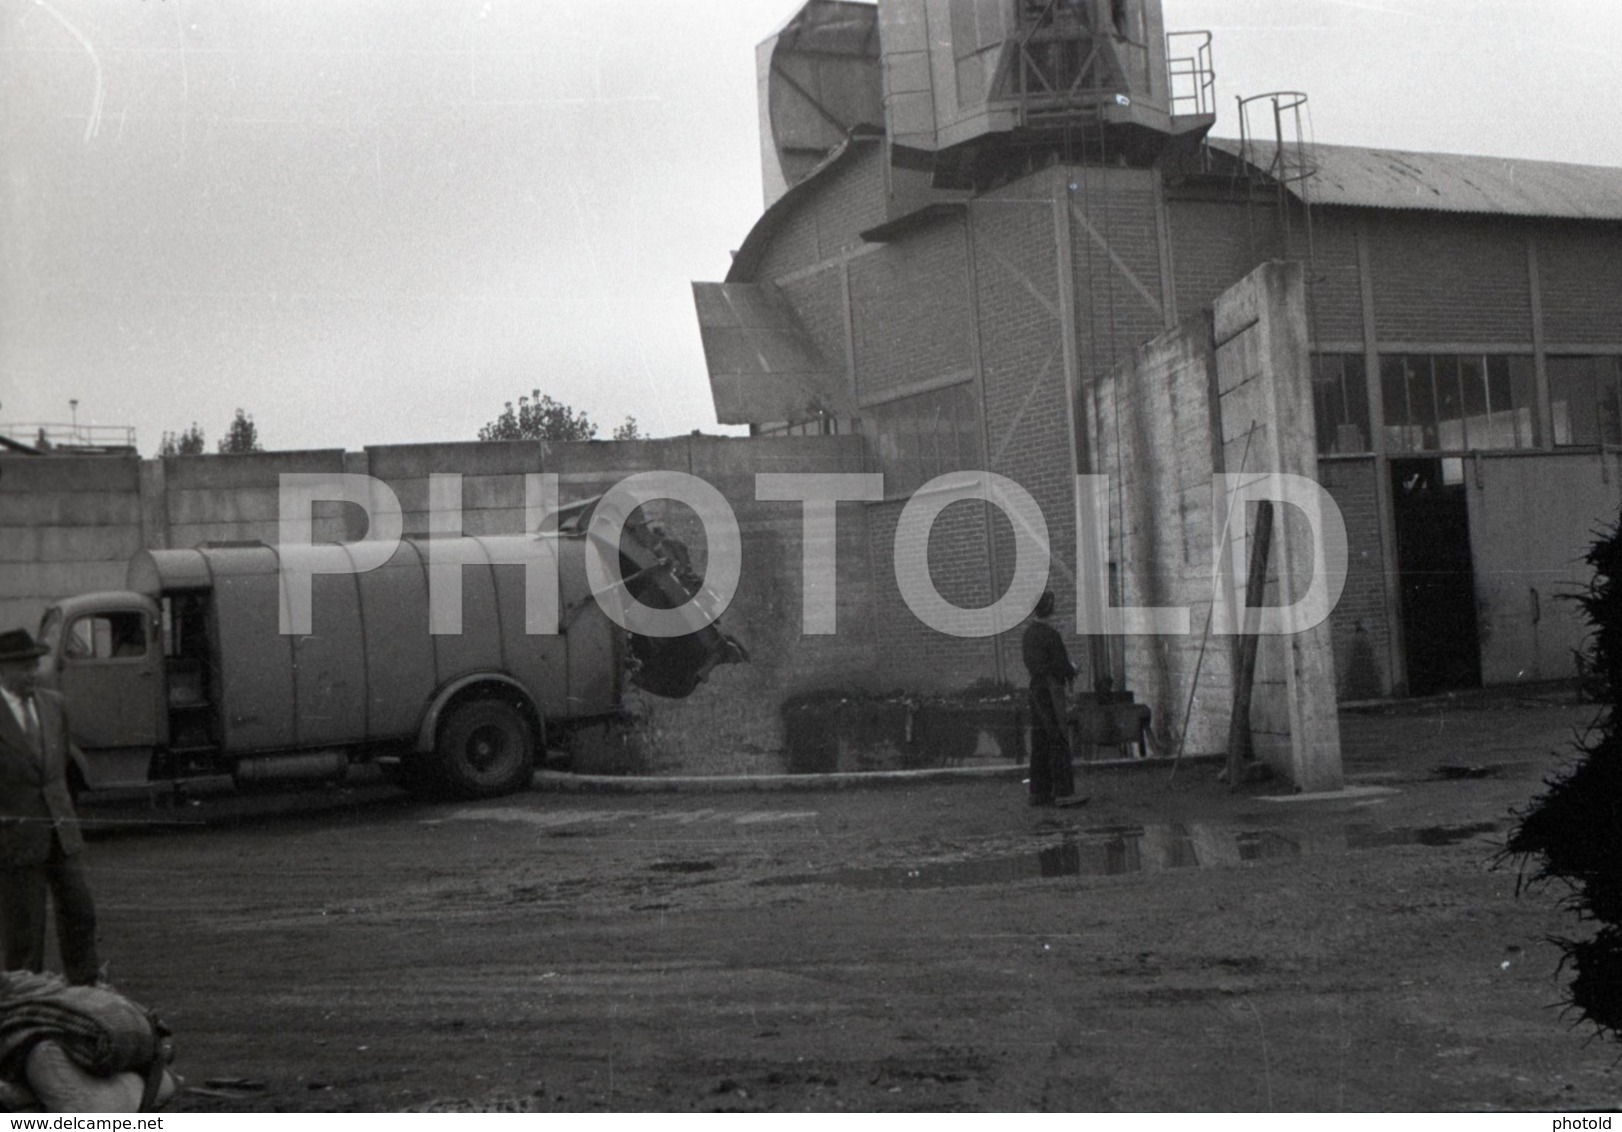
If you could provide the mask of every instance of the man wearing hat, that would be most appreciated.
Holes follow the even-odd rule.
[[[56,692],[34,688],[37,659],[45,653],[26,630],[0,632],[0,938],[7,970],[43,971],[44,962],[47,892],[54,905],[63,972],[70,984],[94,984],[99,978],[94,904],[79,860],[84,845],[65,778],[71,743],[63,700]]]
[[[1031,754],[1029,778],[1029,800],[1031,805],[1067,805],[1085,801],[1074,796],[1074,781],[1067,727],[1066,688],[1077,673],[1058,630],[1050,623],[1056,604],[1055,594],[1048,590],[1042,594],[1022,638],[1022,656],[1029,675],[1029,704],[1031,715]]]

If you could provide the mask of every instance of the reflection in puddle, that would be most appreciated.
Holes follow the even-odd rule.
[[[1496,821],[1465,825],[1429,827],[1420,829],[1375,829],[1364,826],[1348,827],[1347,848],[1357,849],[1387,847],[1413,844],[1434,847],[1444,847],[1483,837],[1499,831],[1501,827]]]
[[[1379,829],[1366,825],[1347,825],[1324,829],[1254,829],[1205,824],[1179,824],[1083,829],[1067,833],[1064,841],[1031,854],[926,864],[913,867],[847,868],[821,874],[774,877],[756,883],[764,885],[835,884],[858,888],[921,889],[995,884],[1027,879],[1081,876],[1109,876],[1218,866],[1404,845],[1451,846],[1498,831],[1498,822],[1424,828]]]

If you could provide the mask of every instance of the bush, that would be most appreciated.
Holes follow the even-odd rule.
[[[1574,596],[1592,629],[1579,664],[1585,694],[1600,707],[1590,730],[1576,739],[1577,761],[1545,782],[1547,790],[1518,815],[1503,855],[1521,860],[1521,884],[1555,883],[1566,890],[1561,902],[1583,923],[1601,925],[1589,939],[1554,939],[1574,973],[1566,996],[1570,1006],[1605,1037],[1622,1035],[1622,825],[1622,735],[1618,731],[1618,703],[1622,696],[1622,525],[1599,533],[1585,559],[1595,573],[1584,591]]]

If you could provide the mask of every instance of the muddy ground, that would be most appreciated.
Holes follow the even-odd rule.
[[[482,804],[419,805],[377,788],[252,800],[212,798],[166,811],[90,804],[85,816],[104,824],[89,853],[113,982],[171,1024],[188,1088],[170,1108],[182,1111],[469,1109],[718,1109],[1537,1110],[1615,1106],[1622,1095],[1618,1051],[1562,1020],[1553,935],[1576,929],[1547,893],[1516,896],[1516,872],[1488,867],[1511,808],[1525,805],[1590,707],[1504,696],[1342,717],[1353,797],[1317,802],[1230,795],[1208,765],[1091,772],[1082,781],[1092,801],[1072,811],[1030,810],[1013,779],[829,791],[615,795],[539,792]],[[1474,768],[1488,777],[1439,778],[1442,764]]]

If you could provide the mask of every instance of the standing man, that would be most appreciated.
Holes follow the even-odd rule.
[[[1029,801],[1032,806],[1063,804],[1066,799],[1074,801],[1074,782],[1067,728],[1066,686],[1077,675],[1061,636],[1049,621],[1056,604],[1055,594],[1047,590],[1041,596],[1022,638],[1023,660],[1029,674],[1029,703],[1032,721]]]
[[[26,630],[0,632],[0,936],[7,970],[43,971],[44,963],[47,892],[53,902],[64,976],[71,984],[94,984],[99,978],[94,904],[79,861],[83,843],[66,780],[70,741],[63,699],[55,692],[35,689],[36,662],[45,652]]]

